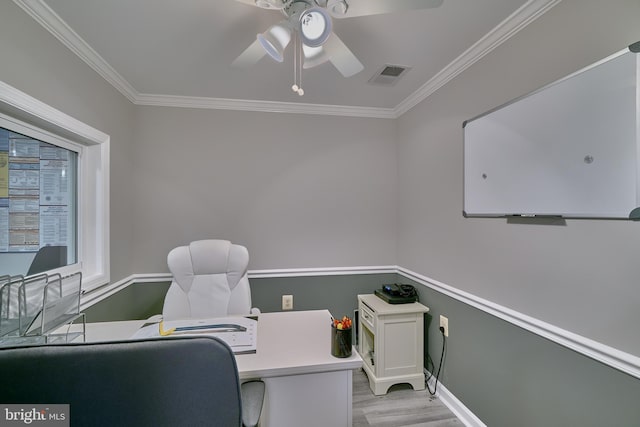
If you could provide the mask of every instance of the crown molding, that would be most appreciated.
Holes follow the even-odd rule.
[[[433,77],[394,108],[395,117],[399,117],[432,94],[451,80],[492,51],[560,2],[562,0],[530,0],[522,6],[444,68]]]
[[[134,103],[138,105],[208,109],[236,110],[245,111],[326,115],[373,118],[395,119],[396,115],[393,109],[368,107],[317,104],[245,100],[222,98],[216,98],[181,96],[146,94],[139,94]]]
[[[165,95],[157,94],[141,94],[71,28],[42,0],[12,0],[21,8],[134,104],[139,105],[192,108],[304,114],[348,116],[355,117],[397,119],[437,90],[557,4],[561,0],[530,0],[458,57],[422,86],[394,108],[384,108],[279,102]]]
[[[14,0],[14,2],[69,49],[132,102],[134,103],[137,96],[137,91],[103,58],[86,42],[42,0]]]

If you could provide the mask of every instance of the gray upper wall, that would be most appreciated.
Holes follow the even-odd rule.
[[[635,260],[640,248],[640,224],[621,221],[569,221],[563,226],[511,224],[495,219],[463,219],[462,213],[462,122],[600,59],[640,39],[640,1],[564,0],[536,21],[397,120],[372,119],[135,106],[12,2],[0,1],[0,30],[1,80],[111,136],[111,277],[114,282],[135,273],[166,273],[166,254],[171,248],[197,238],[220,237],[246,244],[251,252],[251,269],[320,267],[397,264],[470,293],[629,352],[640,355],[640,343],[633,327],[638,321],[640,263]]]
[[[250,269],[383,265],[395,263],[395,238],[397,170],[394,121],[358,118],[157,107],[139,107],[136,112],[136,127],[133,183],[135,195],[133,272],[167,272],[166,255],[174,246],[205,238],[223,238],[248,246],[250,254]]]
[[[111,278],[118,280],[131,274],[131,260],[132,212],[134,196],[131,187],[133,163],[132,164],[134,115],[135,106],[62,44],[11,1],[0,1],[0,80],[33,97],[105,133],[110,135],[110,156],[111,172],[110,191],[111,207],[110,211],[111,223]]]
[[[544,15],[399,119],[398,128],[399,188],[398,265],[485,299],[627,352],[640,356],[640,341],[637,330],[640,319],[640,223],[614,220],[567,220],[565,226],[535,223],[509,223],[506,219],[462,218],[463,188],[462,122],[540,87],[618,51],[640,39],[640,2],[636,0],[599,1],[595,0],[564,0]]]
[[[250,269],[382,265],[395,263],[397,163],[395,145],[396,126],[395,121],[359,118],[135,106],[11,1],[0,2],[0,54],[3,58],[0,79],[18,89],[111,136],[111,280],[116,281],[135,273],[167,273],[166,258],[169,249],[202,238],[225,238],[248,246],[251,256]]]

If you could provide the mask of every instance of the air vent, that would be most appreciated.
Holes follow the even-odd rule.
[[[369,83],[377,85],[390,86],[395,85],[400,78],[405,75],[410,68],[409,66],[391,65],[387,64],[378,70],[370,80],[369,78]]]

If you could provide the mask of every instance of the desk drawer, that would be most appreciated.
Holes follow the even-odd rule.
[[[375,316],[372,309],[365,304],[360,302],[359,306],[360,318],[362,325],[367,327],[373,332],[375,332]]]

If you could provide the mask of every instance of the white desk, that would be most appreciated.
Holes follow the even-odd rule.
[[[266,388],[265,404],[261,420],[261,426],[294,427],[304,426],[335,427],[352,425],[352,370],[362,367],[362,360],[354,349],[351,357],[342,359],[333,357],[330,351],[330,313],[326,310],[261,313],[258,319],[257,350],[255,354],[235,355],[241,381],[259,377],[265,382]],[[130,338],[145,321],[87,323],[86,340],[90,342]]]

